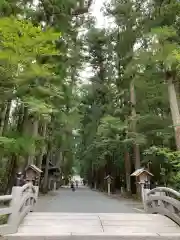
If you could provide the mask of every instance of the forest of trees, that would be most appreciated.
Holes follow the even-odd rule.
[[[1,47],[0,58],[0,74],[1,78],[0,85],[0,153],[0,189],[1,193],[5,193],[11,188],[14,183],[16,172],[24,169],[29,164],[36,164],[40,169],[41,167],[44,154],[48,162],[53,155],[56,162],[56,165],[60,164],[63,174],[67,176],[71,175],[74,157],[74,138],[72,132],[78,121],[77,114],[78,99],[77,94],[77,86],[78,72],[82,64],[80,53],[81,44],[78,38],[78,32],[85,20],[84,16],[88,11],[92,1],[79,0],[75,1],[70,0],[60,1],[4,0],[0,2],[0,43]],[[46,188],[47,182],[46,178],[42,187]]]
[[[180,114],[179,110],[180,106],[180,50],[179,46],[180,28],[180,2],[176,0],[110,0],[103,6],[103,14],[113,22],[113,27],[105,28],[96,28],[96,21],[91,14],[92,0],[41,0],[37,1],[29,0],[2,0],[0,4],[0,64],[0,159],[0,192],[5,193],[12,187],[16,172],[23,169],[29,164],[34,164],[41,168],[43,158],[45,154],[47,163],[53,158],[56,165],[60,165],[62,176],[67,178],[72,175],[74,167],[79,171],[82,177],[87,179],[90,184],[93,180],[98,189],[105,189],[104,177],[110,173],[114,178],[113,185],[114,190],[124,186],[128,193],[135,192],[135,184],[130,176],[133,171],[141,167],[147,167],[154,175],[154,179],[158,184],[171,186],[176,189],[180,188]],[[43,187],[46,188],[48,175],[46,170]],[[87,72],[87,68],[91,70],[91,76]]]
[[[180,91],[179,82],[179,66],[180,54],[179,50],[180,2],[176,0],[152,0],[148,1],[138,0],[111,0],[104,6],[104,14],[111,19],[113,26],[107,29],[98,29],[92,24],[83,40],[87,50],[86,59],[92,69],[93,75],[89,80],[89,84],[82,86],[80,109],[81,121],[79,133],[78,156],[82,175],[86,175],[89,182],[95,181],[97,188],[105,189],[104,177],[110,174],[114,177],[113,185],[114,190],[124,186],[128,192],[136,193],[135,183],[129,175],[136,169],[146,166],[154,175],[153,181],[160,185],[168,185],[174,188],[178,189],[180,185],[180,164],[179,160],[180,140],[179,123],[180,125],[179,102]]]

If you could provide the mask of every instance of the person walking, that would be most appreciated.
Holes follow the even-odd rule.
[[[71,187],[72,191],[75,191],[75,188],[73,180],[71,183]]]

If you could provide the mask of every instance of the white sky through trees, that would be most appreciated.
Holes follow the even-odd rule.
[[[102,8],[104,3],[108,1],[109,0],[94,0],[92,5],[90,9],[90,14],[92,14],[96,19],[96,26],[99,28],[104,28],[106,24],[105,19],[102,12]],[[80,79],[81,83],[88,83],[88,77],[89,79],[92,75],[93,76],[92,68],[87,64],[84,68],[80,73]]]
[[[109,0],[94,0],[94,1],[91,8],[92,15],[95,16],[97,21],[96,22],[97,27],[104,27],[106,25],[106,21],[101,10],[101,7],[102,9],[104,3],[108,1]]]

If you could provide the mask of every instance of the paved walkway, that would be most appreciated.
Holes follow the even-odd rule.
[[[138,203],[134,201],[125,199],[120,200],[109,197],[101,193],[91,190],[87,188],[79,188],[73,193],[70,188],[62,188],[57,191],[49,194],[45,196],[40,196],[37,206],[35,211],[40,212],[62,212],[69,213],[67,212],[86,213],[133,213],[138,212],[134,209],[138,208]]]

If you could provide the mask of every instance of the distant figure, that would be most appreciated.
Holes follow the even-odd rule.
[[[86,183],[85,179],[83,179],[83,180],[83,184],[85,187]]]
[[[73,180],[71,183],[71,187],[72,191],[75,191],[75,188]]]
[[[78,180],[76,180],[76,188],[78,188]]]

